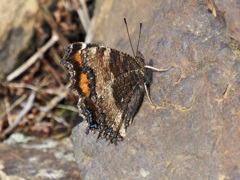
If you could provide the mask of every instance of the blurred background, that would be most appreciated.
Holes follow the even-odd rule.
[[[68,82],[68,74],[65,68],[59,64],[60,60],[64,53],[63,47],[73,42],[84,41],[88,30],[91,26],[90,19],[92,17],[94,8],[94,1],[42,1],[30,0],[28,1],[19,1],[1,2],[1,9],[2,13],[1,18],[2,25],[1,32],[1,65],[1,108],[0,127],[1,139],[4,139],[8,135],[14,131],[19,131],[30,134],[37,134],[42,136],[55,135],[59,136],[59,132],[69,135],[70,129],[74,123],[73,121],[78,119],[76,107],[71,105],[76,104],[76,100],[68,90],[67,86]],[[90,35],[91,37],[93,32],[89,32],[88,40]],[[17,119],[18,122],[12,123]]]
[[[0,141],[5,143],[1,144],[0,153],[0,179],[7,179],[8,175],[16,175],[23,178],[30,178],[36,175],[36,178],[53,177],[72,179],[79,179],[78,170],[73,158],[71,140],[67,138],[71,133],[71,129],[82,120],[78,117],[78,110],[76,107],[77,99],[68,91],[69,81],[69,76],[67,70],[62,66],[59,63],[64,54],[64,46],[74,42],[92,40],[91,19],[93,15],[95,2],[94,0],[46,0],[34,0],[6,1],[4,0],[0,2],[0,21],[1,25],[0,36],[0,121]],[[31,174],[25,162],[31,157],[36,159],[33,163]],[[44,155],[43,150],[48,150],[48,154],[56,152],[61,155]],[[28,148],[23,148],[22,145],[32,141]],[[52,166],[57,166],[54,171],[50,171]],[[59,159],[66,159],[64,162],[58,163]],[[64,173],[62,170],[70,169]],[[40,146],[35,148],[30,148],[33,146]],[[63,156],[70,156],[66,158]]]

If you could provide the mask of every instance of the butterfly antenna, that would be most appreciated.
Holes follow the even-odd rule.
[[[124,16],[124,20],[127,32],[129,39],[130,43],[133,53],[133,54],[135,58],[135,53],[133,48],[131,40],[128,29],[126,18]]]
[[[137,45],[137,47],[136,54],[138,51],[139,43],[141,35],[142,23],[140,21],[140,26],[139,37]]]

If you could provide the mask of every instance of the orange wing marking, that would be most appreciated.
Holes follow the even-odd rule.
[[[80,55],[82,55],[78,52],[77,52],[74,57],[77,62],[79,63],[79,67],[82,67],[82,60]]]
[[[81,73],[80,78],[80,80],[79,85],[82,90],[82,91],[88,98],[90,95],[90,89],[88,83],[87,75],[83,73]]]

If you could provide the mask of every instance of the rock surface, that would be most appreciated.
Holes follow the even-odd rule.
[[[223,15],[226,22],[226,27],[227,35],[236,40],[237,42],[238,40],[238,45],[240,48],[240,1],[238,0],[230,0],[232,1],[226,0],[214,0],[215,6],[219,13],[218,13],[221,17],[221,13]]]
[[[16,179],[17,180],[29,179],[33,180],[54,179],[63,180],[67,179],[72,180],[79,180],[81,179],[79,175],[77,165],[73,156],[72,146],[72,142],[68,137],[60,141],[35,139],[28,143],[27,137],[22,138],[21,134],[17,133],[10,136],[15,136],[15,140],[13,142],[12,138],[4,143],[0,143],[0,180]],[[16,137],[18,137],[17,144],[16,141]]]
[[[149,0],[129,1],[99,0],[96,5],[95,18],[96,24],[95,28],[96,34],[94,42],[114,48],[132,54],[127,35],[122,18],[127,17],[130,32],[134,47],[136,47],[140,21],[144,22],[139,50],[145,55],[147,65],[152,60],[154,67],[161,68],[175,67],[166,73],[153,72],[153,81],[150,88],[153,101],[161,107],[154,109],[145,97],[144,101],[132,124],[128,129],[126,139],[116,146],[102,139],[97,141],[97,134],[90,133],[89,135],[83,134],[87,123],[82,123],[73,130],[74,136],[75,156],[80,169],[80,175],[86,179],[220,179],[240,179],[240,143],[239,139],[240,131],[240,52],[232,41],[227,37],[225,27],[209,12],[205,1],[194,0],[190,1],[176,0],[166,1]]]
[[[13,0],[1,0],[0,13],[1,11],[0,20],[0,60],[1,58],[0,65],[0,81],[6,73],[10,73],[18,62],[18,58],[21,53],[25,50],[30,47],[30,41],[33,36],[34,31],[34,27],[40,20],[39,12],[39,8],[36,0],[21,0],[17,1]]]

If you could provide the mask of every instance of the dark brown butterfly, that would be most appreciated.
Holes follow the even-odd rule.
[[[71,44],[65,47],[65,54],[60,63],[64,65],[69,69],[71,85],[70,90],[80,99],[77,105],[80,111],[80,115],[88,124],[86,131],[87,134],[90,130],[94,130],[98,129],[99,133],[99,137],[105,137],[112,142],[115,142],[124,138],[126,134],[126,129],[132,121],[142,102],[145,92],[149,98],[147,87],[150,83],[151,79],[146,69],[151,69],[162,72],[169,69],[158,69],[146,65],[143,56],[138,49],[139,41],[138,39],[137,54],[135,55],[132,45],[127,26],[125,17],[124,20],[134,57],[114,49],[94,44],[87,44],[83,42],[79,42]],[[140,27],[139,40],[140,37],[142,24],[140,22]]]

